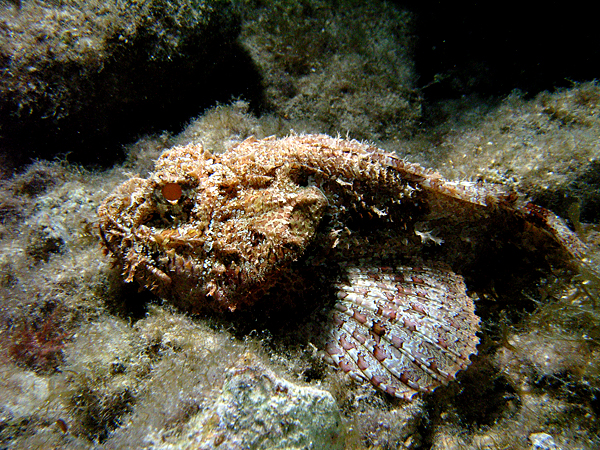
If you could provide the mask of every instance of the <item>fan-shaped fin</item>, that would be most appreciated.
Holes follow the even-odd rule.
[[[474,313],[474,303],[467,295],[463,278],[446,269],[425,267],[415,268],[401,266],[396,268],[377,268],[355,267],[348,270],[347,280],[338,284],[338,301],[330,315],[331,321],[326,351],[337,365],[355,379],[366,380],[387,393],[402,398],[409,399],[417,392],[430,392],[438,386],[452,380],[457,372],[467,367],[479,341],[476,333],[479,328],[479,319]]]

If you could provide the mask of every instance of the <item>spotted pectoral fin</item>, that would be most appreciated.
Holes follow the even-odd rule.
[[[338,284],[338,301],[331,312],[326,352],[337,365],[355,379],[368,381],[383,391],[400,398],[409,399],[417,392],[430,392],[438,386],[454,379],[456,373],[469,365],[471,355],[475,353],[479,338],[475,335],[479,328],[479,319],[474,313],[474,303],[467,295],[463,278],[445,269],[399,267],[391,269],[356,267],[348,270],[347,280]]]

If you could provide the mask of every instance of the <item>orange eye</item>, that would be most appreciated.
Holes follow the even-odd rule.
[[[176,183],[166,183],[162,188],[162,194],[165,199],[169,201],[176,201],[180,199],[182,195],[182,189],[180,185]]]
[[[57,425],[63,433],[67,433],[68,429],[68,426],[64,420],[59,418],[56,422]]]

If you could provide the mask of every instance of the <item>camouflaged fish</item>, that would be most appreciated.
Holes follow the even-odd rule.
[[[531,204],[505,187],[465,181],[447,181],[439,174],[367,144],[319,135],[292,135],[285,138],[247,139],[222,155],[212,154],[198,144],[167,149],[157,160],[155,171],[146,179],[134,177],[120,185],[98,208],[100,231],[105,246],[122,266],[126,282],[135,281],[190,312],[229,311],[243,315],[261,305],[276,309],[293,302],[297,310],[318,305],[326,317],[321,330],[322,346],[332,362],[355,379],[367,381],[393,396],[409,399],[417,392],[428,392],[453,379],[458,371],[467,367],[478,343],[479,318],[475,315],[472,295],[468,295],[464,279],[475,285],[495,284],[496,289],[529,266],[567,267],[577,265],[587,248],[553,213]]]

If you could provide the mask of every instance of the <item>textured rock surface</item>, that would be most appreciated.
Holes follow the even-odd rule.
[[[209,148],[225,149],[251,134],[259,136],[290,132],[271,118],[246,115],[236,105],[217,108],[191,124],[186,134],[176,137],[145,138],[133,147],[127,165],[97,174],[73,166],[40,161],[19,175],[0,181],[0,294],[2,305],[0,320],[0,399],[4,399],[0,427],[0,440],[7,448],[140,448],[148,435],[165,437],[167,443],[178,442],[188,422],[221,398],[225,374],[238,364],[239,356],[249,349],[260,354],[263,365],[296,384],[329,391],[337,401],[346,433],[346,448],[531,449],[530,434],[545,432],[564,450],[599,448],[598,423],[600,315],[597,308],[600,284],[582,273],[572,280],[568,272],[543,271],[545,277],[521,278],[533,268],[545,267],[546,252],[517,252],[508,277],[500,275],[511,253],[499,254],[494,239],[478,250],[444,256],[444,246],[429,240],[420,247],[421,236],[413,235],[420,252],[428,258],[460,262],[464,256],[491,254],[465,281],[475,291],[475,280],[496,279],[491,292],[478,286],[477,314],[483,318],[479,354],[468,369],[459,373],[457,381],[407,404],[375,391],[369,384],[357,384],[330,369],[313,356],[309,345],[301,352],[288,316],[275,314],[275,320],[284,319],[283,331],[272,325],[263,331],[260,316],[245,324],[189,315],[152,305],[160,300],[122,284],[121,274],[100,251],[93,226],[96,206],[118,185],[135,174],[146,178],[163,149],[195,137]],[[471,111],[473,122],[467,127],[456,126],[446,138],[481,137],[499,121],[509,142],[539,138],[534,127],[522,126],[546,116],[527,113],[539,100],[512,99],[504,104],[501,116],[491,119],[482,111]],[[589,126],[567,121],[559,129],[578,133],[589,157],[598,151],[592,103],[564,102],[561,111],[588,122]],[[498,146],[488,159],[469,156],[449,160],[442,145],[438,150],[439,164],[455,167],[461,173],[475,176],[501,154],[501,165],[512,161],[509,147]],[[546,133],[550,158],[567,158],[569,147],[560,148],[560,133]],[[599,241],[593,228],[579,223],[581,236],[592,244]],[[106,380],[83,376],[85,361]],[[544,172],[530,172],[532,186],[543,185]],[[581,95],[572,90],[550,95],[557,100]],[[597,193],[593,177],[586,177],[584,192]],[[43,366],[49,350],[57,356],[55,365]],[[559,165],[566,181],[579,175]],[[15,344],[28,343],[28,353],[15,352]],[[431,160],[432,153],[417,154],[408,159]],[[45,245],[58,236],[63,240],[59,246]],[[481,128],[474,126],[487,117],[490,121]],[[503,249],[511,236],[502,235]],[[433,232],[431,239],[447,238]],[[110,342],[110,359],[104,350]],[[458,235],[472,239],[476,233]],[[420,234],[433,230],[418,228]]]
[[[239,30],[239,20],[229,0],[185,1],[144,0],[140,1],[73,1],[63,2],[25,0],[17,7],[9,2],[0,3],[0,114],[3,118],[1,142],[7,157],[16,159],[20,156],[49,157],[68,151],[76,160],[92,163],[112,161],[120,152],[119,145],[134,138],[140,132],[149,132],[157,124],[163,129],[198,113],[206,102],[213,104],[221,92],[223,101],[236,91],[238,83],[232,78],[226,90],[217,88],[218,80],[223,78],[222,61],[229,58],[227,70],[246,60],[234,43]],[[213,85],[208,100],[204,89],[198,89],[198,83]],[[247,86],[252,77],[248,71],[243,84]],[[37,133],[27,132],[34,127]]]
[[[281,119],[291,120],[298,131],[350,134],[353,138],[374,140],[411,135],[421,115],[421,97],[415,89],[417,77],[412,59],[414,40],[411,14],[390,2],[364,2],[352,0],[341,2],[318,0],[292,0],[264,2],[248,0],[239,41],[258,66],[264,80],[266,105]],[[294,16],[293,22],[286,19]]]
[[[562,450],[561,447],[556,444],[553,437],[546,433],[533,433],[528,437],[531,442],[531,450]]]
[[[581,206],[581,216],[584,221],[597,223],[600,218],[600,198],[598,189],[600,152],[598,137],[600,130],[600,86],[594,82],[576,85],[571,89],[554,92],[542,92],[534,99],[526,101],[522,93],[515,92],[495,106],[472,99],[444,102],[439,115],[451,117],[425,136],[426,141],[414,149],[415,155],[408,157],[435,168],[450,178],[466,177],[512,185],[518,190],[527,194],[537,202],[566,217],[570,206],[578,202]],[[415,142],[407,144],[413,148]]]
[[[191,420],[185,433],[188,441],[193,440],[204,444],[199,448],[209,448],[219,445],[232,449],[300,449],[315,448],[340,449],[344,448],[344,428],[338,406],[330,393],[312,387],[296,385],[278,377],[274,373],[248,361],[244,361],[243,365],[239,364],[230,370],[221,395],[214,407]],[[243,358],[250,359],[251,355],[247,355]]]

